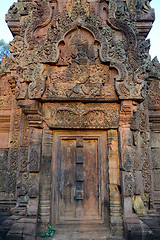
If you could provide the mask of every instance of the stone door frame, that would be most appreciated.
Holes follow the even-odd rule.
[[[108,167],[108,187],[109,199],[108,203],[109,207],[108,213],[105,213],[104,218],[108,215],[108,220],[107,222],[110,233],[115,236],[123,236],[123,231],[122,208],[122,201],[120,191],[120,179],[119,160],[118,137],[118,129],[110,129],[106,130],[79,130],[84,131],[91,132],[94,137],[96,132],[101,132],[106,134],[106,143],[107,141],[106,147]],[[54,212],[53,209],[51,211],[52,198],[51,194],[52,188],[52,175],[51,170],[53,149],[53,145],[54,133],[58,132],[62,132],[64,130],[58,130],[48,129],[48,127],[44,127],[43,131],[42,144],[42,159],[41,166],[40,189],[40,194],[39,209],[41,213],[39,213],[39,218],[41,223],[39,227],[42,229],[46,226],[46,222],[54,224],[52,216]],[[73,131],[77,133],[77,130]]]

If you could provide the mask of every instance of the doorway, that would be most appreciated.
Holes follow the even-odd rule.
[[[52,169],[53,173],[52,188],[52,225],[63,224],[101,224],[108,225],[108,208],[109,204],[108,189],[108,174],[107,151],[107,131],[90,131],[86,130],[80,131],[69,131],[55,131],[53,135]]]

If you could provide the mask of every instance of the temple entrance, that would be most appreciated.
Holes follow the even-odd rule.
[[[64,131],[58,132],[58,131],[54,133],[53,146],[53,180],[52,187],[53,191],[52,200],[52,207],[53,225],[60,224],[93,224],[102,224],[107,225],[107,204],[108,200],[107,189],[107,167],[107,156],[106,152],[107,148],[107,139],[106,141],[107,133],[104,131]]]

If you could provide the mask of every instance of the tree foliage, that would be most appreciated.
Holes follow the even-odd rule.
[[[10,46],[8,42],[7,44],[2,38],[0,41],[0,61],[1,61],[4,54],[5,54],[9,57],[10,54],[9,47]]]

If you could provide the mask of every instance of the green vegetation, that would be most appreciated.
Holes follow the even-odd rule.
[[[41,234],[41,237],[44,238],[49,237],[53,237],[56,230],[56,229],[50,226],[48,226],[48,231],[44,233]]]

